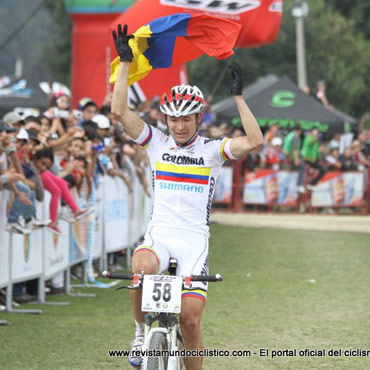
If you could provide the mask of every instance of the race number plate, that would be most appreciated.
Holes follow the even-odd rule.
[[[180,313],[181,307],[182,277],[178,276],[160,275],[144,275],[142,299],[142,312],[157,312]]]

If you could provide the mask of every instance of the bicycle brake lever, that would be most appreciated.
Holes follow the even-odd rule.
[[[125,289],[134,290],[140,289],[140,286],[135,287],[131,286],[120,286],[122,287],[118,287],[114,290],[117,291],[121,289]]]

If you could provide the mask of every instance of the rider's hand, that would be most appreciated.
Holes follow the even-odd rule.
[[[238,95],[242,95],[243,87],[243,75],[241,66],[235,62],[232,62],[229,66],[230,81],[231,87],[231,94],[234,96]]]
[[[117,34],[115,31],[112,31],[113,38],[115,43],[116,49],[119,55],[121,63],[122,62],[132,62],[133,58],[133,54],[130,46],[129,45],[129,40],[135,37],[133,36],[135,35],[127,35],[127,26],[125,23],[123,30],[123,32],[121,26],[119,23],[117,30]]]

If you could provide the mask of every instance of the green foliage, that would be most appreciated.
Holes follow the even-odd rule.
[[[69,85],[70,79],[71,51],[71,41],[72,21],[66,12],[63,0],[43,0],[44,6],[48,11],[53,21],[52,32],[47,44],[43,47],[43,57],[47,65],[49,70],[56,80]]]
[[[331,6],[341,13],[344,17],[353,20],[355,24],[356,30],[364,36],[368,40],[370,40],[370,25],[369,21],[370,13],[370,5],[369,1],[365,0],[331,0],[330,2]]]
[[[360,24],[343,15],[328,1],[311,1],[309,14],[305,21],[306,52],[307,74],[311,93],[315,93],[316,81],[321,80],[327,81],[327,93],[329,101],[335,106],[344,111],[359,117],[363,112],[367,111],[370,104],[370,97],[367,93],[367,87],[370,81],[370,41],[366,40],[358,30]],[[245,85],[253,82],[269,73],[280,75],[286,74],[296,81],[295,22],[290,13],[293,4],[293,0],[285,0],[283,20],[280,32],[274,44],[252,49],[237,49],[235,54],[232,58],[237,61],[243,66],[245,73]],[[229,95],[229,82],[225,66],[230,60],[220,62],[206,56],[190,63],[188,68],[191,82],[201,86],[206,94],[212,94],[215,102]]]

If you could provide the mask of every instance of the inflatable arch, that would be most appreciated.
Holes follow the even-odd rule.
[[[282,12],[282,0],[140,0],[136,1],[130,0],[65,0],[66,8],[73,20],[72,47],[71,87],[72,93],[72,103],[75,107],[79,99],[88,96],[101,105],[105,97],[113,88],[109,83],[110,62],[117,56],[110,32],[119,24],[129,24],[130,33],[154,19],[167,15],[186,12],[201,13],[222,17],[238,22],[242,26],[236,46],[241,48],[258,46],[275,42],[280,27]],[[184,64],[163,70],[159,69],[151,71],[149,75],[130,89],[131,99],[135,101],[147,99],[160,94],[174,85],[188,81]]]

